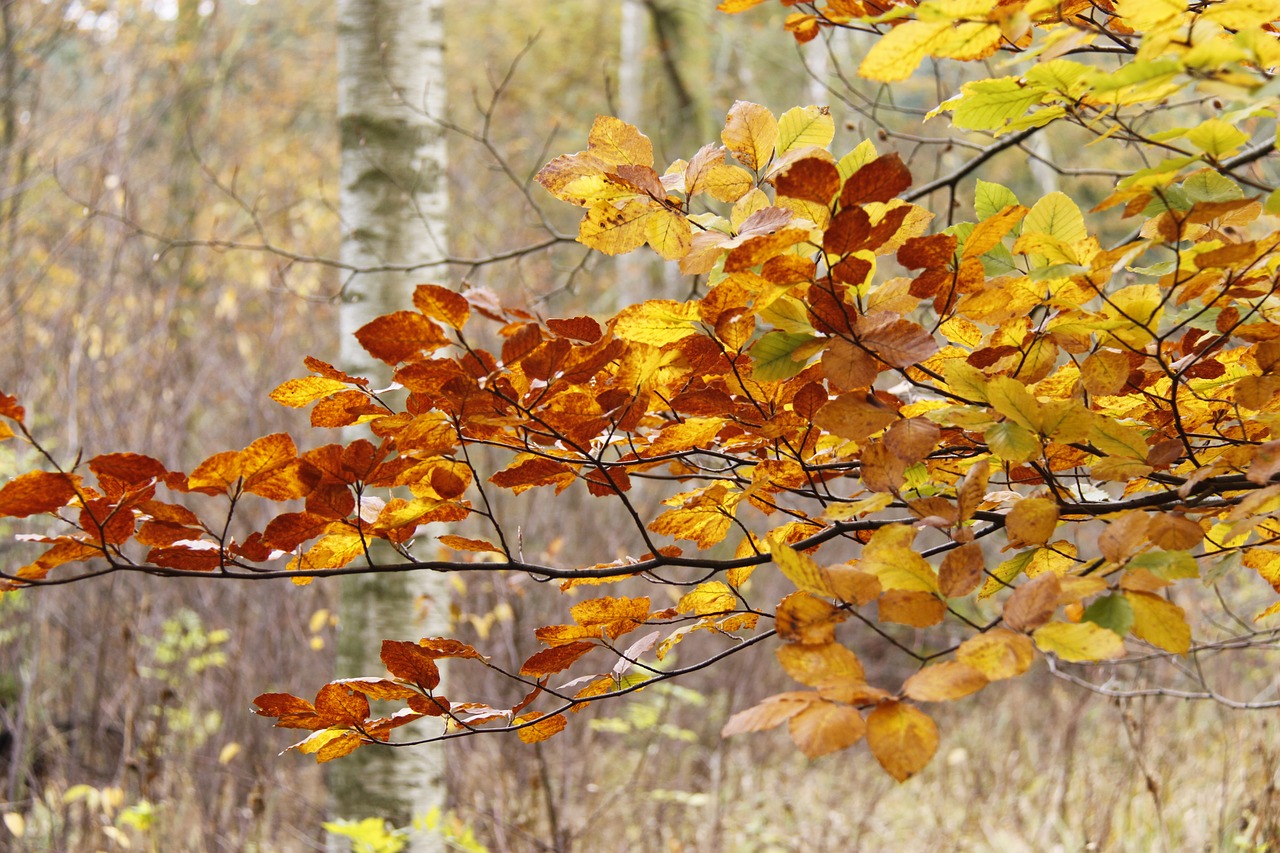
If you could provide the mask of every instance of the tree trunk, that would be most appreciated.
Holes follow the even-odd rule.
[[[339,115],[342,147],[340,212],[343,226],[342,260],[363,268],[425,264],[414,272],[374,271],[353,275],[345,283],[340,310],[342,368],[383,383],[388,371],[360,348],[352,334],[373,317],[409,306],[413,285],[440,277],[442,268],[429,266],[445,256],[445,152],[442,131],[435,121],[444,111],[443,28],[442,0],[339,0]],[[377,656],[381,639],[413,639],[447,632],[448,589],[444,575],[413,573],[345,579],[341,590],[339,664],[342,676],[379,674],[384,669]],[[384,817],[400,827],[444,803],[445,785],[442,747],[387,749],[368,747],[331,766],[330,786],[336,818]]]

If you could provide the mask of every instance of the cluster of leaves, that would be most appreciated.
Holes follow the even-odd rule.
[[[483,291],[419,285],[410,308],[375,319],[356,333],[365,350],[391,368],[404,402],[317,359],[272,394],[281,405],[310,408],[316,428],[368,427],[373,437],[299,452],[290,437],[272,434],[180,473],[140,454],[105,454],[69,469],[28,472],[0,488],[0,516],[54,515],[68,526],[32,564],[4,575],[10,588],[121,570],[299,581],[343,573],[504,568],[559,581],[566,592],[636,577],[680,590],[666,601],[620,595],[578,601],[565,622],[538,629],[540,650],[508,669],[457,639],[386,640],[381,654],[390,676],[334,680],[311,702],[285,693],[259,696],[258,713],[311,733],[294,747],[329,761],[425,716],[441,720],[439,739],[510,729],[533,743],[565,728],[567,712],[702,668],[776,636],[778,664],[799,686],[732,716],[725,735],[787,725],[795,744],[812,758],[865,740],[884,769],[901,781],[927,765],[939,736],[922,705],[959,699],[1028,670],[1039,655],[1067,663],[1194,654],[1203,644],[1171,591],[1182,581],[1253,573],[1280,591],[1280,377],[1280,241],[1267,219],[1272,190],[1256,171],[1275,141],[1235,156],[1248,139],[1234,124],[1266,119],[1275,36],[1260,4],[1210,4],[929,2],[883,8],[832,0],[796,26],[892,26],[866,57],[864,74],[906,76],[924,56],[978,59],[1003,48],[1038,62],[1021,77],[972,84],[946,105],[957,125],[999,134],[1064,119],[1123,130],[1126,109],[1160,103],[1197,85],[1239,95],[1232,122],[1215,117],[1154,140],[1173,157],[1125,180],[1098,206],[1142,218],[1131,237],[1106,246],[1069,196],[1055,191],[1025,206],[1008,187],[978,180],[971,220],[935,230],[902,159],[865,141],[837,158],[827,109],[799,107],[779,116],[745,101],[730,110],[720,142],[658,171],[649,139],[619,119],[599,117],[582,152],[553,159],[537,179],[556,198],[584,208],[579,241],[612,256],[647,246],[706,284],[699,299],[645,301],[608,318],[543,319]],[[579,487],[607,502],[635,534],[634,556],[562,567],[526,561],[490,494]],[[459,701],[439,694],[441,657],[495,668],[524,686],[518,703]],[[920,664],[901,684],[870,684],[845,622],[888,640]],[[425,524],[470,519],[489,528],[487,538],[435,535],[448,559],[421,558]],[[1134,56],[1114,72],[1060,58],[1104,38]],[[282,504],[265,529],[233,538],[231,517],[249,498]],[[753,601],[752,573],[773,566],[795,589],[775,603]],[[697,631],[723,647],[691,664],[672,665],[672,648]],[[16,399],[2,397],[3,430],[35,442]],[[633,495],[639,480],[665,490],[662,511],[648,518]],[[477,344],[481,325],[502,338],[495,353]],[[486,471],[472,450],[496,450],[501,467]],[[222,507],[203,517],[187,506],[202,497]],[[93,566],[77,576],[49,573],[78,560]],[[395,712],[375,717],[369,700],[397,703]],[[919,629],[909,643],[890,624]]]

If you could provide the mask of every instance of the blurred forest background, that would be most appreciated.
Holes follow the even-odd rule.
[[[338,358],[336,297],[348,275],[339,260],[336,10],[332,0],[0,0],[0,384],[27,404],[31,424],[62,459],[133,447],[181,468],[265,433],[288,430],[306,447],[334,439],[310,434],[305,414],[270,403],[269,390],[304,371],[302,357]],[[1041,674],[981,697],[981,711],[942,710],[943,756],[911,782],[897,787],[859,750],[808,763],[778,733],[720,741],[727,714],[780,687],[757,678],[747,657],[702,679],[643,693],[544,745],[481,736],[448,743],[449,812],[433,828],[443,848],[531,851],[679,851],[1211,849],[1258,850],[1280,830],[1275,719],[1164,699],[1106,700]],[[301,691],[335,672],[337,584],[299,587],[113,577],[0,600],[0,848],[18,850],[308,851],[326,849],[324,772],[303,755],[276,755],[291,738],[248,713],[252,697],[266,690]],[[932,68],[891,91],[852,79],[861,43],[844,35],[797,47],[774,8],[732,18],[715,14],[711,0],[535,0],[490,4],[445,0],[449,221],[451,263],[417,280],[486,287],[547,316],[606,315],[635,298],[688,293],[688,286],[653,264],[594,256],[572,242],[577,212],[550,200],[529,178],[554,154],[581,149],[597,112],[624,117],[652,136],[663,164],[716,140],[723,113],[739,98],[780,111],[797,104],[830,104],[844,151],[865,137],[901,153],[923,185],[978,146],[916,108],[957,90],[957,68]],[[526,579],[470,576],[454,581],[456,635],[499,651],[536,625],[550,595]],[[1024,198],[1048,192],[1066,175],[1083,208],[1123,164],[1080,164],[1073,139],[1056,137],[1038,149],[1003,154],[1000,177]],[[574,520],[530,516],[525,537],[548,552],[608,552],[609,525],[584,500]],[[0,478],[26,466],[13,442],[0,446]],[[940,193],[923,202],[941,215],[969,202]],[[0,529],[0,560],[18,560],[10,530]],[[1258,676],[1266,661],[1239,660],[1240,679]],[[872,649],[858,651],[869,666],[898,666]]]

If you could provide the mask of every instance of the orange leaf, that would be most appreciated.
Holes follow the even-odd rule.
[[[866,719],[868,745],[880,764],[895,780],[902,782],[914,775],[927,765],[936,751],[939,740],[937,729],[931,718],[912,705],[891,701],[879,705]]]
[[[788,720],[791,738],[806,756],[812,759],[849,747],[861,740],[868,728],[859,711],[845,705],[826,702],[815,702],[807,706]]]
[[[109,477],[131,485],[142,485],[156,479],[163,479],[167,472],[163,464],[151,457],[133,453],[112,453],[96,456],[88,462],[89,469],[100,478]]]
[[[242,470],[241,451],[223,451],[210,457],[198,465],[187,478],[186,490],[214,495],[227,493],[240,478]]]
[[[515,718],[512,724],[517,725],[534,720],[538,721],[518,729],[517,734],[523,742],[531,744],[544,741],[565,729],[568,720],[563,714],[559,714],[539,720],[540,714],[531,714]]]
[[[883,593],[878,600],[878,613],[881,621],[907,625],[920,628],[927,627],[937,624],[945,617],[947,610],[946,604],[931,593],[917,590],[892,589]]]
[[[354,692],[344,685],[330,682],[320,689],[315,701],[315,709],[320,718],[329,726],[358,726],[368,719],[370,709],[368,700],[364,695]]]
[[[450,343],[439,326],[420,313],[409,311],[398,311],[377,317],[356,331],[355,336],[365,350],[375,358],[388,364],[395,365],[425,353],[430,353]]]
[[[812,645],[821,645],[834,642],[834,626],[846,619],[847,615],[830,604],[805,592],[795,592],[779,601],[776,614],[776,628],[779,636],[785,640]]]
[[[449,658],[473,659],[483,661],[489,660],[471,646],[458,640],[447,638],[423,638],[418,641],[418,645],[424,649],[432,659]]]
[[[68,504],[77,494],[76,486],[67,474],[35,471],[18,476],[0,488],[0,515],[21,518],[43,513],[54,512]]]
[[[1059,515],[1058,507],[1054,501],[1043,498],[1029,498],[1017,502],[1006,517],[1006,527],[1011,545],[1015,547],[1046,544],[1057,527]]]
[[[368,677],[366,678],[355,678],[341,679],[331,683],[344,686],[371,699],[380,700],[393,700],[408,699],[422,696],[419,692],[403,684],[386,679]]]
[[[957,660],[945,661],[923,668],[908,678],[903,687],[905,694],[912,699],[923,702],[938,702],[955,700],[976,692],[986,686],[988,679],[981,671],[966,663]]]
[[[296,728],[314,730],[327,727],[327,723],[322,720],[311,703],[290,694],[282,693],[269,693],[260,695],[253,700],[258,709],[253,712],[262,716],[278,718],[276,727],[285,728]]]
[[[435,284],[423,284],[416,287],[413,296],[413,302],[416,309],[429,318],[443,322],[454,329],[461,330],[469,317],[470,305],[464,296],[450,289]]]
[[[814,645],[789,643],[778,648],[776,654],[784,670],[795,680],[805,685],[819,687],[836,681],[851,681],[860,682],[865,680],[865,674],[861,663],[854,652],[837,643]]]

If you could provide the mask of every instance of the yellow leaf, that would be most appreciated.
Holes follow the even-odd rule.
[[[927,765],[936,751],[939,740],[937,728],[930,717],[912,705],[891,701],[880,704],[866,719],[868,745],[882,767],[898,782],[905,781]]]
[[[937,592],[937,579],[933,569],[927,561],[910,547],[917,532],[915,528],[902,524],[893,524],[877,530],[864,548],[861,559],[855,564],[858,569],[878,577],[885,590],[908,590],[930,592]]]
[[[653,166],[654,160],[652,142],[635,127],[617,118],[602,115],[596,117],[589,135],[589,153],[610,165],[624,165]]]
[[[1161,596],[1146,592],[1127,591],[1123,594],[1132,607],[1134,619],[1131,631],[1133,635],[1158,648],[1183,656],[1189,651],[1191,642],[1191,631],[1186,619],[1184,610]]]
[[[615,334],[625,340],[663,347],[696,333],[696,325],[700,320],[698,305],[694,302],[679,302],[672,300],[651,300],[638,304],[629,306],[618,313],[613,321]]]
[[[649,616],[651,602],[648,597],[631,598],[625,597],[603,597],[583,601],[573,606],[570,610],[571,616],[578,625],[589,627],[623,621],[641,622]]]
[[[1086,390],[1095,395],[1113,395],[1119,393],[1126,383],[1130,372],[1129,359],[1122,353],[1114,350],[1099,350],[1086,358],[1081,366],[1081,380]]]
[[[822,568],[811,558],[779,541],[770,541],[770,553],[773,561],[787,578],[800,590],[820,596],[834,596],[834,592]]]
[[[805,707],[788,721],[790,733],[793,741],[809,759],[813,759],[851,746],[859,741],[866,733],[866,724],[859,712],[850,706],[825,702],[816,702]]]
[[[1010,543],[1015,547],[1046,544],[1057,527],[1059,515],[1057,504],[1053,501],[1045,498],[1028,498],[1016,503],[1006,518],[1006,527]]]
[[[520,740],[526,743],[537,743],[545,740],[564,730],[567,724],[567,719],[563,714],[559,714],[539,720],[540,714],[530,714],[513,719],[513,725],[518,725],[534,720],[538,721],[517,730]]]
[[[770,162],[779,138],[779,130],[777,121],[770,111],[761,105],[738,100],[730,110],[722,134],[723,143],[743,165],[757,172]]]
[[[748,194],[754,186],[754,179],[751,173],[739,166],[724,163],[720,163],[713,166],[706,174],[703,185],[707,193],[717,200],[727,203],[734,203]]]
[[[858,75],[868,79],[885,83],[904,80],[912,75],[926,56],[947,38],[952,24],[948,21],[909,21],[878,37],[858,68]]]
[[[647,238],[647,221],[658,209],[650,201],[631,198],[619,205],[609,202],[600,202],[590,207],[580,223],[578,241],[589,247],[611,256],[626,253],[637,249],[645,243]]]
[[[1125,655],[1124,641],[1119,635],[1092,622],[1069,623],[1065,622],[1050,622],[1037,629],[1033,635],[1036,644],[1043,652],[1055,654],[1063,660],[1071,662],[1092,661],[1120,658]]]
[[[349,386],[344,382],[334,379],[315,376],[287,380],[275,388],[270,395],[272,399],[284,406],[299,408],[337,392],[347,390]]]
[[[778,121],[778,137],[776,145],[776,152],[779,157],[791,151],[813,146],[824,148],[830,144],[834,136],[834,123],[828,107],[817,106],[793,107],[785,112]]]
[[[1014,677],[1028,670],[1034,658],[1034,648],[1031,640],[1024,635],[1004,628],[996,628],[970,638],[961,644],[956,652],[956,659],[967,664],[980,672],[992,681]]]
[[[702,584],[682,597],[675,608],[681,613],[691,613],[698,616],[727,613],[738,609],[739,602],[729,586],[719,581],[712,581]]]
[[[679,260],[687,254],[692,244],[692,231],[688,220],[681,214],[665,209],[656,209],[645,221],[645,239],[654,250],[666,260]]]
[[[1054,238],[1059,242],[1069,245],[1083,240],[1088,236],[1081,211],[1071,198],[1062,192],[1052,192],[1040,199],[1031,209],[1023,221],[1023,234],[1044,234]]]
[[[955,700],[972,694],[986,686],[988,679],[983,672],[967,663],[957,660],[939,662],[919,670],[904,682],[903,691],[908,697],[923,702],[938,702]]]

